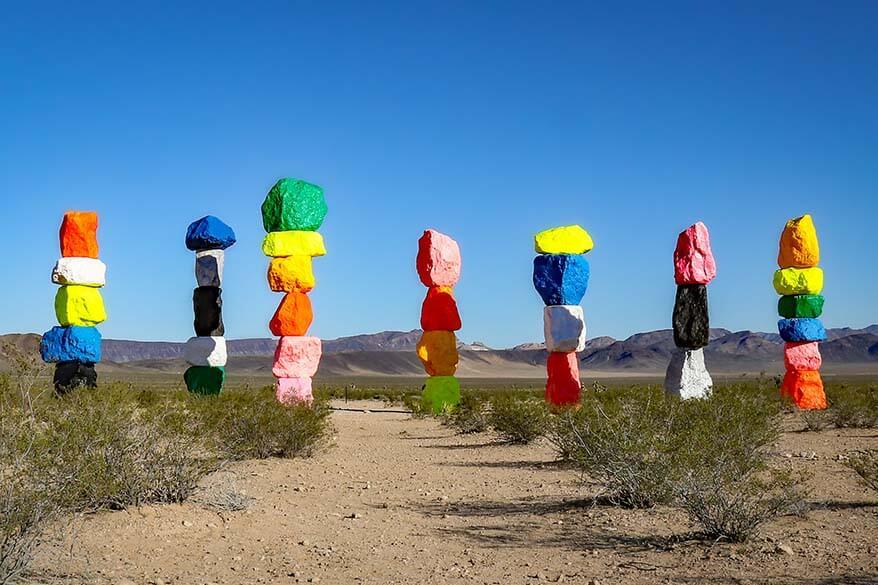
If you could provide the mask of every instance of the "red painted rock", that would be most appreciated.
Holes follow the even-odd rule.
[[[788,371],[785,376],[781,388],[781,395],[790,398],[800,409],[814,410],[827,409],[827,403],[822,380],[819,371]]]
[[[275,353],[272,373],[277,378],[310,378],[314,376],[317,370],[322,352],[321,339],[314,337],[299,337],[289,336],[280,338]]]
[[[448,236],[432,229],[427,229],[419,240],[419,249],[416,262],[418,274],[422,283],[427,287],[440,286],[454,286],[459,280],[461,268],[461,257],[458,243]]]
[[[297,291],[293,291],[286,294],[281,301],[269,324],[272,335],[283,337],[288,336],[305,336],[313,320],[313,314],[311,302],[307,294]]]
[[[822,358],[819,349],[819,342],[789,342],[785,344],[784,353],[784,362],[786,371],[815,371],[820,369],[822,365]]]
[[[716,275],[716,266],[714,257],[711,249],[708,229],[702,222],[698,222],[679,234],[674,255],[675,280],[678,285],[691,284],[708,284]]]
[[[430,287],[422,305],[421,320],[421,328],[425,331],[458,331],[461,327],[461,320],[451,287]]]
[[[553,352],[548,354],[547,367],[548,375],[545,398],[549,404],[560,406],[577,404],[580,399],[581,384],[579,374],[578,360],[575,352],[564,353],[558,352]]]
[[[290,406],[295,405],[309,405],[313,403],[312,386],[312,382],[311,378],[306,377],[302,378],[281,378],[277,379],[275,387],[276,391],[276,399],[279,403]]]
[[[98,258],[98,246],[97,239],[98,217],[96,212],[90,212],[68,211],[63,218],[59,233],[61,253],[62,257],[75,257]]]

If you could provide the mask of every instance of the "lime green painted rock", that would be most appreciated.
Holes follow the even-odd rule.
[[[821,316],[823,310],[824,298],[822,295],[787,295],[780,297],[778,303],[778,311],[779,315],[785,318],[817,318]]]
[[[189,391],[196,394],[207,395],[218,395],[221,391],[223,387],[225,375],[225,367],[197,366],[192,366],[185,371],[184,376],[184,380]]]
[[[458,380],[453,376],[434,376],[427,379],[422,397],[425,407],[430,409],[434,414],[438,414],[447,408],[454,408],[460,401],[460,386]]]
[[[323,188],[299,179],[285,178],[278,181],[271,189],[262,204],[263,225],[266,232],[287,231],[295,230],[302,231],[316,231],[322,225],[328,209],[324,197]]]

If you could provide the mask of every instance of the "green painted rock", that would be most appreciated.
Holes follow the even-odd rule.
[[[322,224],[327,212],[327,207],[324,197],[323,188],[298,179],[285,178],[278,181],[271,189],[262,204],[263,225],[266,232],[289,231],[316,231]]]
[[[439,414],[447,409],[453,409],[460,401],[460,386],[458,380],[453,376],[434,376],[427,379],[422,397],[422,401],[425,407],[430,409],[435,414]]]
[[[778,303],[778,311],[779,315],[785,318],[817,318],[821,316],[823,310],[824,298],[822,295],[786,295],[780,297]]]
[[[218,395],[221,391],[224,383],[225,373],[225,367],[197,366],[192,366],[185,371],[184,376],[184,380],[189,391],[196,394],[207,395]]]

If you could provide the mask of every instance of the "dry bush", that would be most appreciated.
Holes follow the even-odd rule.
[[[550,412],[543,401],[531,399],[522,399],[508,396],[494,397],[491,401],[491,409],[489,417],[490,424],[501,437],[508,442],[518,444],[527,444],[545,434],[549,428]]]
[[[827,398],[830,406],[827,412],[830,420],[837,428],[871,428],[878,427],[878,387],[871,385],[863,385],[831,384],[826,387]]]
[[[490,427],[488,404],[480,398],[470,394],[467,394],[462,397],[460,402],[455,409],[443,417],[443,423],[455,429],[462,434],[467,434],[478,433],[487,431]]]
[[[878,450],[868,450],[868,451],[851,456],[844,464],[857,472],[864,484],[873,490],[878,491]]]

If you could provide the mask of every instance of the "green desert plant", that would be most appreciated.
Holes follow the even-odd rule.
[[[462,434],[480,433],[486,431],[490,428],[488,406],[485,401],[471,394],[467,394],[462,397],[460,402],[456,408],[443,418],[443,423],[452,427]]]
[[[855,471],[860,477],[862,482],[871,489],[878,491],[878,450],[869,450],[861,453],[853,455],[844,463],[849,467]]]
[[[510,397],[503,396],[492,399],[489,420],[492,427],[503,439],[511,443],[526,444],[545,434],[549,426],[550,413],[544,402],[535,399]]]
[[[826,389],[827,397],[830,406],[827,412],[832,423],[839,428],[872,428],[878,426],[878,387],[871,385],[828,384]]]

